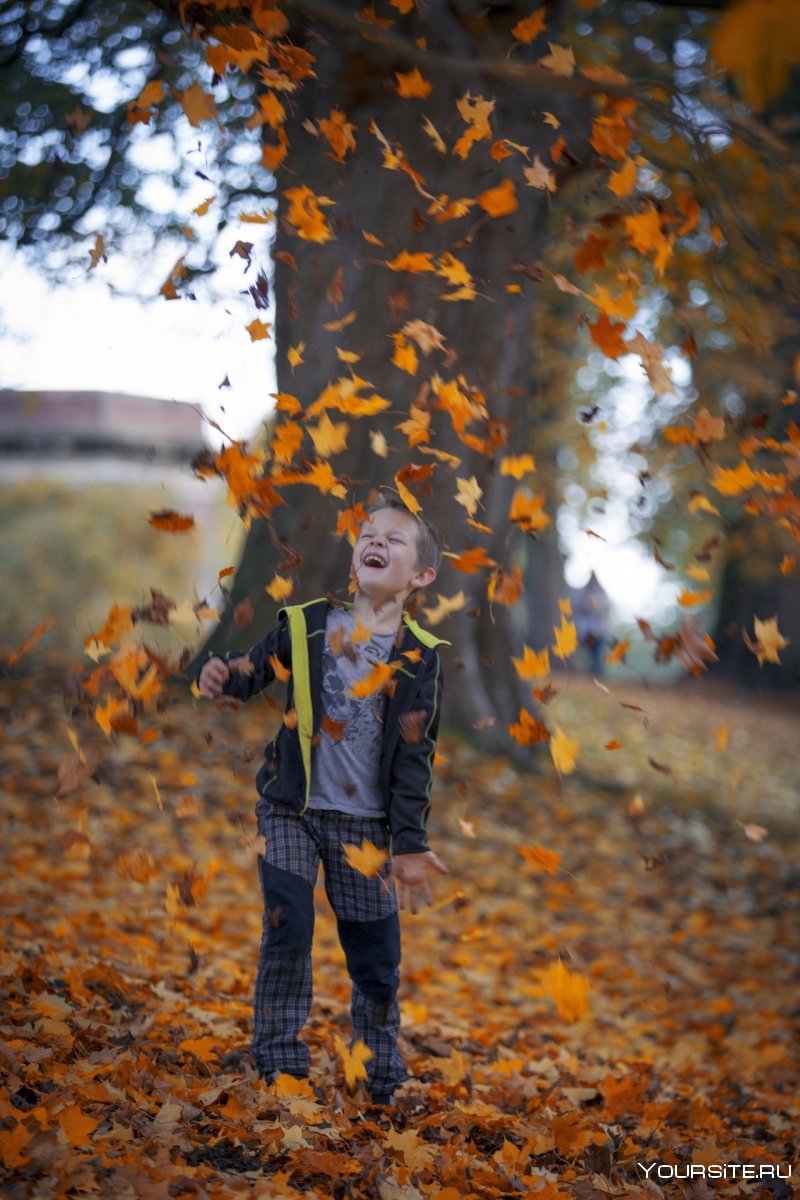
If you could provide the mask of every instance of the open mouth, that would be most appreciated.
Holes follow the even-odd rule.
[[[386,561],[380,555],[375,552],[367,552],[362,559],[362,565],[368,567],[379,568],[383,568],[387,565]]]

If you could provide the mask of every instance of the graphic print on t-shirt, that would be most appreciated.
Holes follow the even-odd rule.
[[[322,660],[321,709],[324,717],[341,725],[341,735],[333,736],[322,726],[312,759],[312,776],[309,807],[333,809],[366,816],[383,816],[383,805],[379,784],[379,769],[385,716],[388,703],[387,693],[380,691],[362,698],[351,695],[348,689],[368,676],[376,662],[386,662],[391,656],[395,634],[373,635],[369,643],[354,643],[349,639],[356,622],[349,613],[340,611],[329,614]]]

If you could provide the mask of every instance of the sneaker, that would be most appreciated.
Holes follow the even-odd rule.
[[[371,1093],[371,1106],[382,1107],[394,1106],[395,1102],[393,1092],[389,1093]]]

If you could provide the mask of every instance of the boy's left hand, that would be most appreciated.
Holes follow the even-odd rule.
[[[401,908],[410,907],[412,913],[416,913],[420,897],[424,898],[428,906],[432,905],[433,901],[427,874],[432,870],[442,874],[448,874],[449,870],[432,851],[413,853],[399,854],[393,855],[391,871],[399,886]]]

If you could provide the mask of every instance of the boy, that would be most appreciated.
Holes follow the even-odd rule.
[[[435,580],[443,555],[439,533],[399,502],[379,494],[361,527],[352,553],[351,574],[357,586],[354,600],[339,607],[324,598],[279,610],[279,625],[245,655],[234,652],[207,660],[199,674],[199,690],[210,699],[222,693],[247,700],[273,681],[278,664],[290,669],[286,707],[297,714],[265,748],[265,760],[257,776],[259,832],[267,841],[259,866],[265,909],[256,988],[252,1052],[262,1074],[271,1082],[281,1073],[307,1078],[310,1056],[299,1035],[307,1019],[312,1001],[311,951],[314,920],[314,887],[320,862],[352,985],[351,1012],[354,1041],[361,1039],[373,1053],[366,1067],[373,1104],[391,1104],[395,1088],[408,1076],[398,1048],[400,933],[395,883],[360,874],[346,862],[342,846],[368,840],[391,855],[385,868],[400,885],[401,904],[416,912],[420,897],[431,903],[428,873],[448,870],[428,847],[426,827],[442,692],[442,670],[437,646],[447,643],[420,628],[403,607],[408,596]],[[384,661],[396,666],[385,687],[362,697],[350,690]]]

